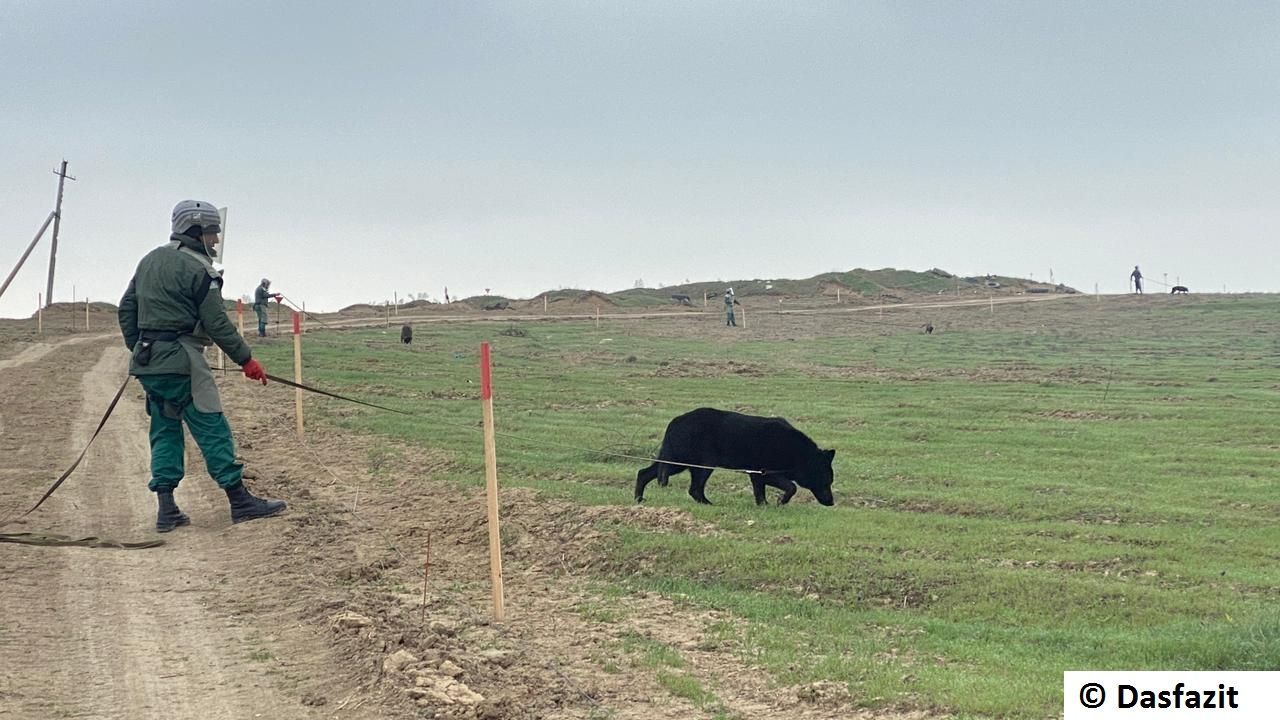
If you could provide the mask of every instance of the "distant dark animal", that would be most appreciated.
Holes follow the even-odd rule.
[[[402,326],[400,333],[400,341],[404,344],[412,344],[413,332],[411,325],[406,324]]]
[[[932,334],[934,327],[931,323],[926,323],[923,327],[924,332],[927,334]]]
[[[1171,294],[1182,293],[1180,294],[1185,294],[1189,292],[1189,290],[1186,286],[1176,285],[1171,289]]]
[[[678,304],[687,306],[692,304],[691,301],[690,296],[686,294],[672,294],[671,298],[674,302]]]
[[[484,306],[483,309],[487,311],[498,310],[505,310],[510,309],[510,305],[508,301],[499,301]]]
[[[829,506],[834,504],[832,492],[834,450],[822,450],[808,437],[783,418],[754,416],[710,408],[700,408],[673,419],[667,427],[656,462],[638,472],[635,489],[635,500],[642,503],[645,486],[655,478],[665,487],[668,477],[688,470],[691,476],[689,494],[697,503],[710,504],[705,494],[705,485],[714,468],[765,471],[750,474],[756,504],[766,503],[765,486],[772,486],[784,492],[777,504],[786,504],[795,493],[797,484],[811,491],[820,504]],[[663,461],[671,461],[707,467],[688,467]]]

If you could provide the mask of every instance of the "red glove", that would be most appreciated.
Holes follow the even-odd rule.
[[[265,370],[259,362],[255,359],[250,359],[242,368],[244,374],[248,379],[261,381],[263,385],[267,385],[267,379]]]

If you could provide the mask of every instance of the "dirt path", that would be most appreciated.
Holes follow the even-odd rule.
[[[42,342],[33,344],[10,358],[0,359],[0,371],[5,370],[34,362],[44,357],[56,349],[72,345],[100,341],[111,336],[104,334],[97,335],[85,335],[72,337],[57,342],[49,343]]]
[[[171,534],[162,548],[132,551],[0,545],[0,604],[6,609],[0,630],[0,718],[90,717],[95,718],[298,718],[323,717],[278,688],[266,665],[252,660],[273,653],[250,615],[235,613],[224,600],[238,594],[237,575],[244,571],[235,548],[268,532],[269,528],[230,527],[222,494],[206,476],[189,468],[190,475],[179,491],[180,502],[193,519],[193,526]],[[92,448],[82,467],[25,527],[72,535],[100,535],[123,540],[153,537],[154,499],[145,489],[149,458],[145,417],[134,385]],[[89,356],[79,364],[93,363],[68,389],[80,397],[70,420],[69,436],[59,437],[60,419],[46,414],[25,417],[23,444],[43,447],[63,465],[80,451],[124,375],[128,355],[117,346],[84,350],[49,345],[38,358],[59,350],[53,368],[73,370],[77,354]],[[5,436],[13,436],[20,426],[11,416],[5,426]],[[53,384],[36,380],[34,390]]]

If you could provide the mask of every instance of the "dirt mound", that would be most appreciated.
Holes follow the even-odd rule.
[[[616,301],[608,295],[597,291],[586,291],[568,301],[573,306],[591,306],[600,305],[617,306]]]

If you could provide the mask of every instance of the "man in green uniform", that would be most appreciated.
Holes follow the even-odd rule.
[[[184,422],[199,446],[210,475],[227,494],[233,523],[276,515],[285,509],[284,501],[259,499],[251,494],[242,482],[242,464],[237,462],[231,430],[222,410],[214,377],[204,357],[204,349],[214,343],[239,365],[248,378],[266,383],[266,374],[226,315],[221,290],[222,276],[213,266],[208,252],[220,241],[219,217],[214,204],[185,199],[173,209],[170,242],[150,252],[141,261],[119,305],[119,323],[126,345],[132,353],[129,372],[143,384],[150,421],[151,477],[149,487],[158,497],[157,532],[167,532],[190,521],[176,504],[172,494],[184,475]]]
[[[268,321],[268,300],[274,298],[278,304],[282,299],[282,294],[269,292],[271,281],[264,277],[255,291],[254,303],[253,308],[257,317],[259,337],[266,337],[266,332]]]

